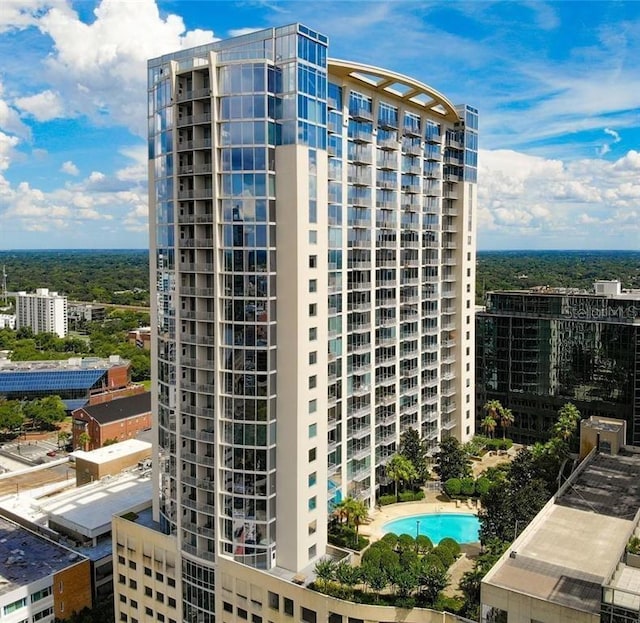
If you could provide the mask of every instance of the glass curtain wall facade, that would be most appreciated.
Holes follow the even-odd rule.
[[[524,291],[488,293],[486,311],[477,314],[477,357],[478,391],[476,399],[478,424],[484,416],[482,407],[489,400],[496,399],[514,412],[515,420],[508,433],[515,441],[528,444],[546,440],[557,417],[557,411],[567,402],[574,403],[584,417],[595,415],[627,420],[627,443],[637,445],[640,441],[640,330],[637,321],[640,298],[617,299],[578,293],[539,293]]]
[[[209,621],[215,617],[215,565],[218,555],[264,570],[277,566],[297,571],[325,554],[327,514],[341,498],[355,495],[373,506],[389,458],[396,452],[401,433],[409,427],[419,430],[432,450],[448,434],[464,440],[473,435],[473,294],[475,251],[475,189],[477,157],[477,111],[469,107],[454,108],[441,94],[409,78],[378,69],[327,59],[328,38],[296,23],[169,55],[149,61],[149,152],[153,317],[158,332],[152,350],[157,441],[156,475],[160,484],[153,511],[166,532],[176,536],[183,558],[184,620]]]

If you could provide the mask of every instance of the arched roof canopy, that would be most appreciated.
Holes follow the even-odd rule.
[[[368,65],[336,59],[328,59],[328,66],[329,74],[338,76],[388,94],[390,97],[432,114],[436,117],[451,122],[459,122],[460,118],[453,104],[444,96],[434,89],[412,78],[391,71]]]

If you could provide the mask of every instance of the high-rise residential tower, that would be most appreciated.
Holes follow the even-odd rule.
[[[415,427],[434,450],[441,438],[452,435],[464,441],[473,434],[473,324],[477,150],[477,110],[453,106],[442,94],[414,79],[375,67],[328,59],[328,38],[296,23],[168,55],[149,62],[149,164],[153,325],[158,329],[152,352],[158,456],[155,467],[160,485],[153,509],[163,531],[175,535],[182,562],[183,619],[209,622],[221,598],[213,583],[221,564],[297,574],[326,553],[328,509],[345,496],[357,496],[373,506],[387,460],[396,452],[402,431]]]
[[[30,327],[34,333],[55,333],[61,338],[66,337],[68,328],[67,309],[67,298],[55,292],[51,292],[46,288],[38,288],[35,293],[28,293],[23,291],[16,293],[16,327],[19,329],[23,327]]]

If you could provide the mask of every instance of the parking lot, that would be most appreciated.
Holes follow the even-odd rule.
[[[54,432],[51,436],[40,436],[40,438],[21,438],[0,444],[0,455],[1,455],[26,466],[31,465],[38,465],[64,457],[67,453],[58,449],[57,437]]]

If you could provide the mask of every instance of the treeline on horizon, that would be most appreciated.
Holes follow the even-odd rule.
[[[81,300],[126,305],[149,305],[149,279],[148,250],[40,250],[0,251],[0,266],[6,266],[8,291],[24,290],[32,291],[39,287],[45,287],[66,295],[71,300]],[[506,289],[524,289],[536,286],[567,287],[590,290],[597,279],[620,279],[624,288],[640,288],[640,251],[586,251],[481,251],[477,253],[476,302],[482,303],[485,292]]]

